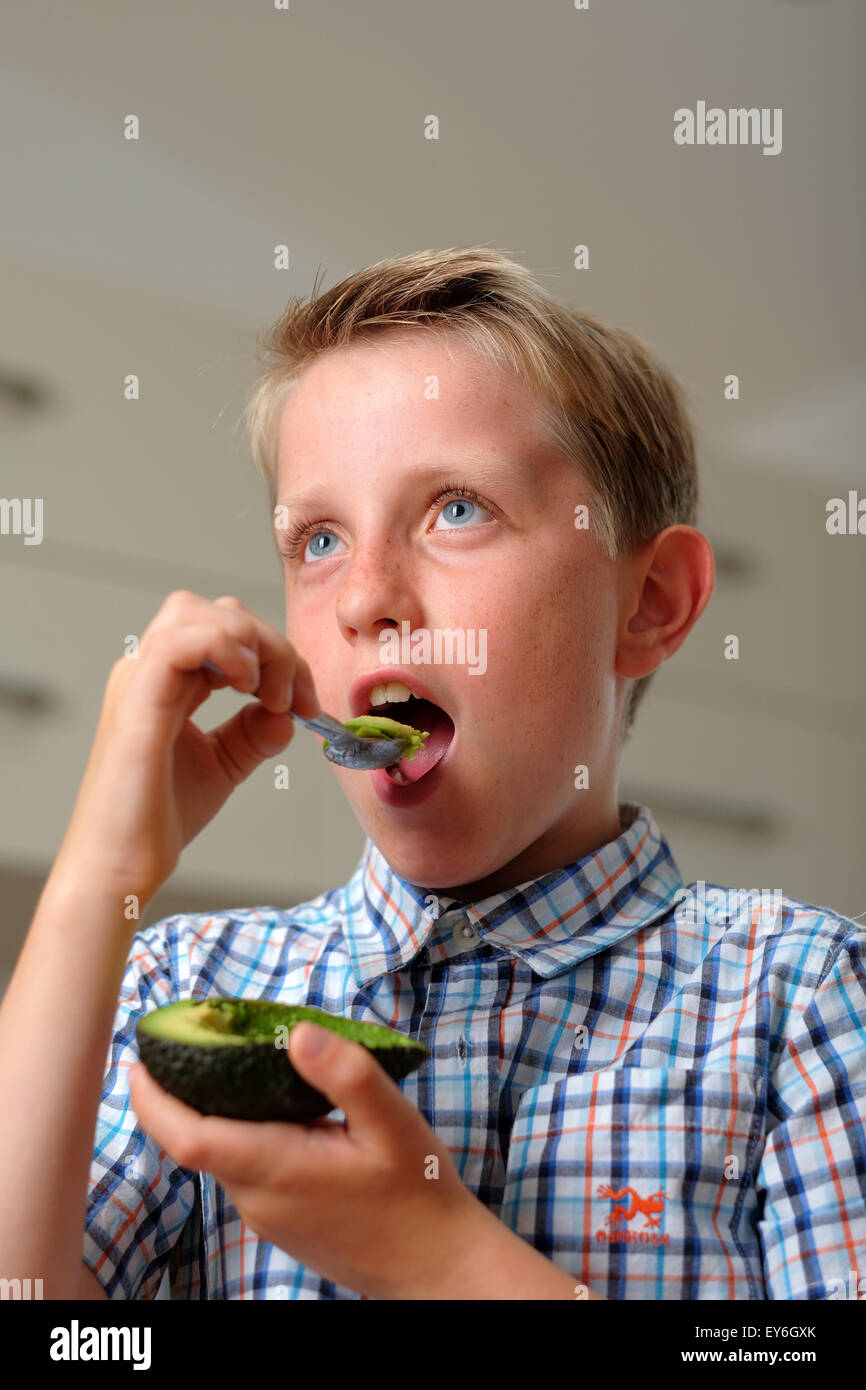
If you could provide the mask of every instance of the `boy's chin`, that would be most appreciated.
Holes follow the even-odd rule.
[[[474,844],[472,858],[467,855],[465,842],[461,845],[448,844],[448,834],[434,831],[408,833],[404,830],[390,834],[378,827],[366,825],[364,829],[395,873],[408,882],[420,886],[447,892],[447,886],[474,882],[479,877],[478,846]]]

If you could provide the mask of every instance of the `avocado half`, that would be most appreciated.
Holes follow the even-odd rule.
[[[184,1000],[154,1010],[140,1019],[135,1030],[141,1060],[161,1087],[201,1113],[254,1121],[304,1121],[323,1116],[336,1107],[333,1102],[306,1082],[294,1069],[288,1056],[287,1035],[299,1021],[312,1021],[368,1048],[395,1083],[420,1066],[431,1053],[426,1046],[382,1025],[346,1019],[313,1007],[286,1005],[269,1001],[216,997],[200,1001]]]

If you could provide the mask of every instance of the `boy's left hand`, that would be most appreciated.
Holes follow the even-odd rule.
[[[297,1071],[345,1113],[346,1123],[324,1118],[303,1124],[240,1121],[201,1114],[161,1089],[140,1062],[129,1070],[132,1103],[141,1125],[184,1169],[209,1171],[227,1191],[244,1222],[257,1233],[330,1281],[374,1298],[435,1298],[459,1284],[459,1269],[491,1214],[463,1184],[447,1148],[366,1048],[307,1021],[296,1026],[289,1035],[290,1059]],[[325,1047],[319,1056],[308,1056],[305,1045],[320,1035]]]

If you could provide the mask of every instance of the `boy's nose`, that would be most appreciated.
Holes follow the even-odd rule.
[[[336,615],[341,630],[346,638],[371,637],[378,641],[380,631],[395,627],[399,632],[401,622],[408,620],[413,628],[422,622],[417,602],[409,586],[401,579],[400,574],[383,568],[379,565],[366,565],[347,576],[336,601]]]

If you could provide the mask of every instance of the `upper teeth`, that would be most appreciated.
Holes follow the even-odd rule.
[[[375,685],[370,692],[369,701],[371,706],[381,705],[387,703],[403,702],[412,698],[413,694],[406,685],[397,681]]]

